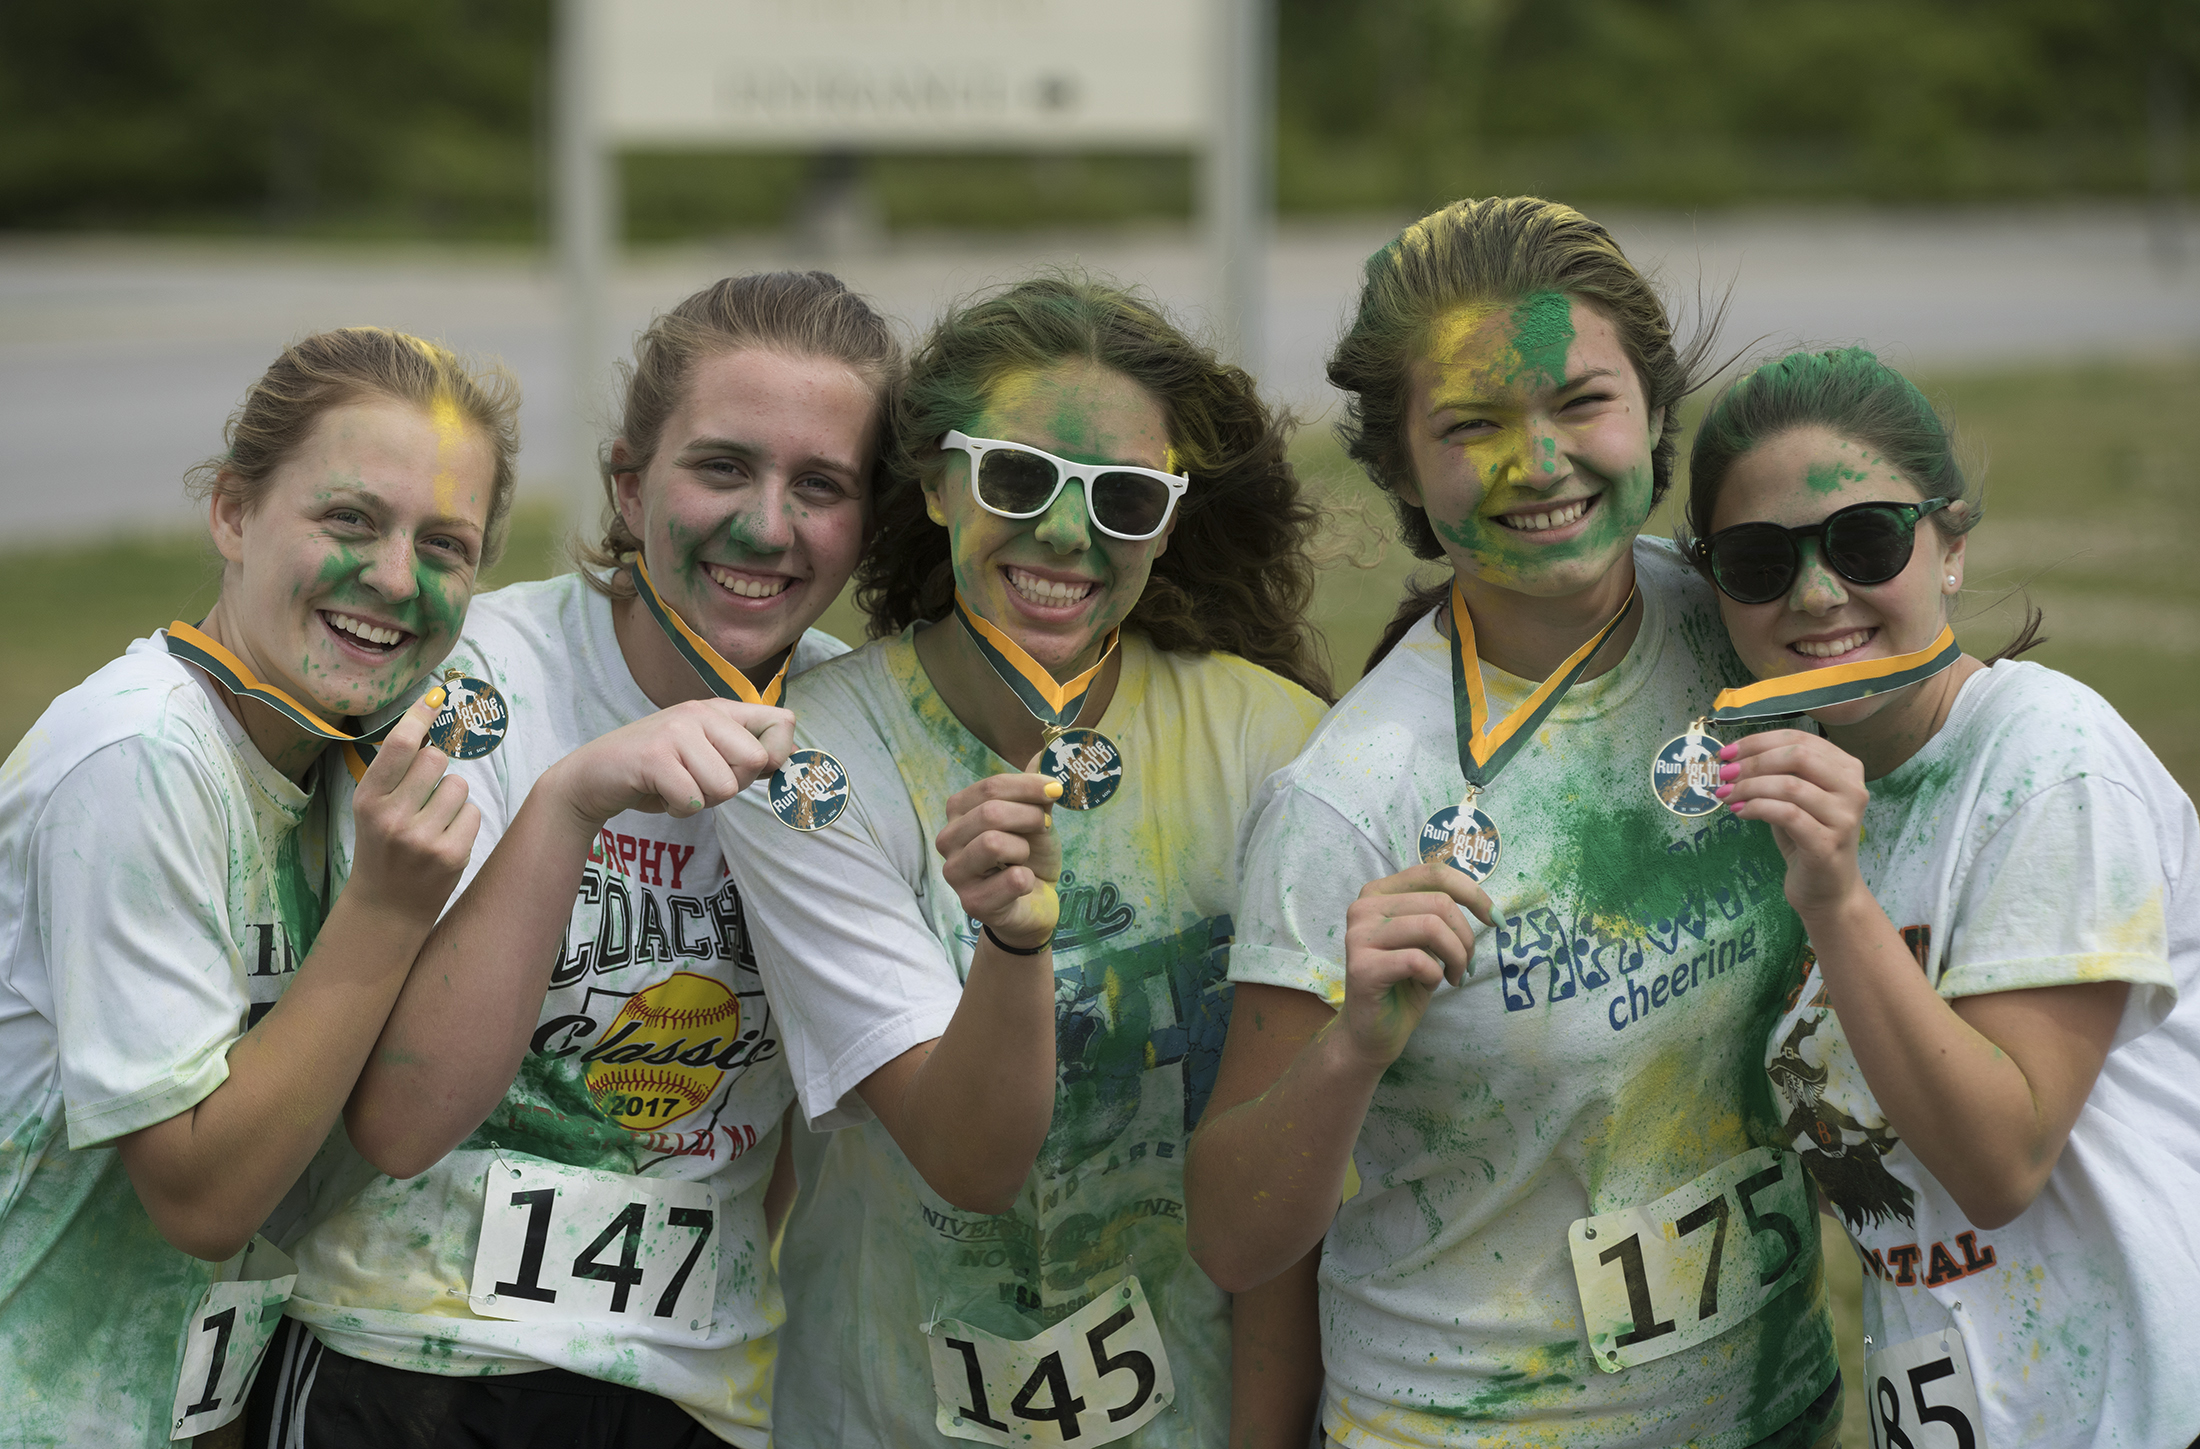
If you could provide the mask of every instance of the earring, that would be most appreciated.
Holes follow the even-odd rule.
[[[1957,577],[1951,574],[1947,576],[1947,584],[1951,590],[1957,587]]]

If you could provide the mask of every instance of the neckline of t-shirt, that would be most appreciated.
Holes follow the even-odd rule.
[[[1125,627],[1120,637],[1122,664],[1116,690],[1100,720],[1081,723],[1079,727],[1097,729],[1121,746],[1134,730],[1145,697],[1151,665],[1150,643],[1141,635]],[[1009,762],[971,732],[940,697],[915,649],[915,632],[925,621],[913,622],[891,641],[896,649],[908,651],[903,669],[889,668],[882,652],[881,667],[891,684],[914,705],[920,703],[912,690],[923,688],[961,732],[969,748],[997,767],[988,773],[1022,770],[1022,764]]]
[[[312,793],[282,773],[268,761],[252,739],[241,719],[231,710],[220,686],[202,671],[167,650],[168,632],[163,628],[151,636],[170,663],[200,689],[214,721],[255,786],[296,825],[302,822],[312,800]]]
[[[1959,684],[1955,700],[1940,728],[1909,758],[1884,775],[1867,783],[1872,790],[1901,789],[1910,783],[1913,776],[1929,770],[1949,752],[1958,748],[1957,739],[1968,732],[1990,695],[1999,685],[1990,679],[1998,665],[1976,670]],[[2013,679],[2014,670],[2004,676]]]
[[[1641,557],[1636,560],[1643,616],[1635,637],[1618,665],[1595,678],[1577,683],[1546,717],[1547,722],[1565,723],[1591,721],[1624,708],[1654,673],[1656,660],[1663,654],[1670,623],[1670,606],[1663,584],[1646,578]],[[1401,642],[1401,648],[1411,646],[1426,653],[1418,656],[1440,673],[1439,694],[1450,699],[1451,643],[1437,628],[1438,609],[1431,609]],[[1517,705],[1542,682],[1525,679],[1484,661],[1480,667],[1495,710],[1502,698]]]
[[[586,647],[581,653],[586,665],[596,676],[596,694],[629,724],[660,712],[633,675],[617,635],[611,598],[589,584],[577,571],[569,577],[581,596]]]

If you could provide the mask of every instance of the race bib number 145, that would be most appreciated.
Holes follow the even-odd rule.
[[[1808,1264],[1802,1248],[1812,1206],[1798,1157],[1763,1146],[1730,1159],[1656,1201],[1575,1221],[1568,1236],[1592,1353],[1600,1369],[1615,1372],[1704,1343],[1747,1319],[1796,1281]]]
[[[1103,1445],[1138,1431],[1173,1401],[1174,1387],[1167,1356],[1149,1304],[1136,1277],[1131,1275],[1050,1330],[1023,1341],[1007,1340],[951,1319],[927,1324],[937,1403],[936,1425],[943,1435],[990,1444]]]
[[[589,1171],[505,1153],[488,1170],[484,1211],[468,1297],[474,1313],[500,1319],[627,1323],[676,1337],[707,1336],[712,1326],[719,1261],[713,1193],[701,1184]]]

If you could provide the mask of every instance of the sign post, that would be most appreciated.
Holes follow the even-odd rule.
[[[1272,0],[866,0],[558,0],[558,225],[571,319],[575,426],[585,430],[604,375],[605,274],[619,215],[611,157],[619,147],[872,151],[1183,149],[1197,156],[1201,230],[1209,253],[1210,317],[1220,351],[1250,367],[1259,367],[1272,161]],[[588,437],[586,497],[596,498],[593,434]]]

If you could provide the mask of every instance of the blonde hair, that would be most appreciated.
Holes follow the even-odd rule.
[[[443,347],[411,335],[376,327],[349,327],[311,334],[289,346],[252,385],[224,428],[226,451],[191,468],[186,475],[187,491],[200,499],[218,495],[241,502],[248,514],[262,503],[272,474],[299,449],[325,412],[375,396],[410,404],[428,413],[449,405],[477,426],[492,448],[495,465],[480,568],[485,570],[497,560],[505,543],[516,482],[519,393],[516,381],[499,364],[473,365]]]
[[[635,345],[635,363],[620,368],[625,391],[619,434],[598,458],[606,505],[599,538],[576,542],[572,554],[589,586],[611,597],[631,597],[635,587],[622,566],[642,548],[617,507],[615,474],[646,469],[658,450],[665,423],[683,402],[695,367],[707,358],[748,348],[833,360],[850,368],[874,392],[874,457],[884,451],[881,433],[903,373],[902,351],[888,324],[869,304],[829,273],[784,271],[724,278],[657,316]]]

